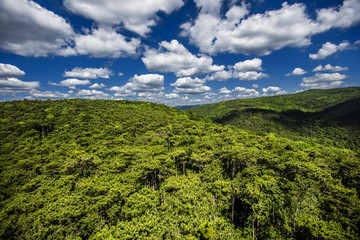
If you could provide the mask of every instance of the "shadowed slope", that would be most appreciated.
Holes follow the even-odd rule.
[[[317,90],[311,90],[295,94],[259,98],[255,99],[243,99],[233,100],[191,108],[187,110],[208,117],[216,122],[227,125],[232,125],[242,129],[254,131],[273,132],[286,137],[294,139],[307,139],[331,145],[359,150],[360,120],[360,88],[345,88],[341,89]]]

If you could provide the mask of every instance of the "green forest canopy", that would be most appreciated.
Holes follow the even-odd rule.
[[[197,115],[154,103],[121,101],[89,100],[75,100],[39,101],[16,101],[0,103],[1,138],[0,205],[0,239],[358,239],[360,223],[360,175],[359,156],[352,150],[322,145],[308,141],[293,141],[271,133],[256,133],[218,124]]]
[[[239,99],[210,104],[187,109],[187,111],[193,112],[209,118],[216,122],[226,125],[231,125],[241,129],[258,132],[259,131],[271,133],[275,133],[281,136],[295,140],[313,141],[327,145],[343,148],[348,148],[360,152],[360,87],[350,87],[348,88],[341,88],[321,90],[310,90],[294,94],[264,97],[251,99]]]

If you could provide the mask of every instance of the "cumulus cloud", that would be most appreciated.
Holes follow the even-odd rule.
[[[114,95],[116,97],[124,98],[127,97],[131,97],[136,96],[137,93],[128,88],[124,86],[116,86],[112,87],[108,90],[116,92]]]
[[[303,75],[307,73],[308,72],[301,68],[296,67],[298,68],[296,68],[290,73],[286,74],[286,76],[297,75]]]
[[[201,12],[206,13],[210,13],[217,14],[220,12],[221,6],[221,0],[194,0],[195,4],[196,2],[197,7],[201,9]]]
[[[50,85],[58,86],[62,86],[69,87],[70,89],[74,89],[77,87],[75,86],[80,86],[89,85],[90,83],[90,81],[88,80],[80,80],[75,78],[71,78],[69,79],[63,80],[58,83],[55,83],[49,82]]]
[[[281,88],[274,86],[270,86],[266,88],[262,88],[262,91],[264,96],[271,95],[276,95],[285,94],[286,92],[287,91],[283,91]]]
[[[318,60],[324,59],[329,56],[337,52],[338,51],[342,51],[350,48],[350,43],[346,41],[344,41],[338,45],[328,42],[322,45],[321,50],[320,48],[316,54],[309,54],[309,56],[311,59]]]
[[[84,90],[79,90],[76,94],[76,96],[83,97],[83,98],[96,99],[106,99],[110,97],[110,95],[102,91],[96,90],[88,90],[82,89]]]
[[[222,94],[229,94],[232,92],[230,90],[225,87],[224,87],[220,89],[219,88],[219,93]]]
[[[304,78],[300,86],[313,89],[315,88],[322,89],[331,88],[339,86],[343,84],[345,82],[341,81],[346,78],[347,78],[347,76],[339,73],[316,73],[315,76]]]
[[[252,71],[248,71],[250,72],[235,72],[233,76],[235,78],[237,78],[241,80],[246,80],[253,81],[258,80],[262,78],[268,77],[268,75],[264,73]]]
[[[106,68],[82,68],[76,67],[69,71],[65,71],[63,75],[65,77],[77,78],[88,79],[92,79],[103,78],[107,79],[111,77],[109,76],[112,75],[112,71],[110,69]]]
[[[246,60],[235,64],[234,67],[233,77],[242,80],[256,80],[267,77],[269,76],[265,73],[259,72],[256,71],[261,71],[263,70],[261,66],[262,64],[262,60],[258,58],[255,58],[251,60]]]
[[[26,92],[40,87],[40,82],[36,81],[30,82],[23,81],[16,78],[10,77],[6,78],[0,78],[0,93],[5,94],[11,94],[21,92]]]
[[[237,97],[239,98],[243,98],[258,97],[260,96],[260,94],[257,90],[253,89],[250,89],[242,87],[235,87],[233,90],[233,92],[237,92],[238,93]]]
[[[90,86],[89,87],[89,88],[96,89],[100,89],[106,87],[106,85],[102,83],[101,84],[95,83]]]
[[[210,81],[225,81],[231,78],[232,76],[232,71],[228,71],[222,70],[224,71],[219,71],[205,77],[205,80]]]
[[[168,14],[179,8],[184,4],[182,0],[130,0],[132,1],[124,0],[99,0],[95,1],[81,0],[64,0],[64,4],[66,8],[75,13],[95,21],[101,25],[105,25],[109,26],[121,24],[127,29],[137,33],[143,35],[151,31],[150,27],[155,26],[158,19],[157,12],[162,11]]]
[[[332,72],[345,71],[349,69],[347,67],[335,66],[330,65],[332,64],[328,64],[323,67],[322,65],[318,65],[317,67],[313,69],[313,72],[324,71],[334,71]]]
[[[270,54],[272,51],[287,47],[303,47],[311,44],[311,36],[328,30],[335,27],[349,27],[358,23],[360,18],[359,14],[360,8],[359,0],[344,0],[343,5],[336,8],[322,9],[317,12],[317,18],[314,20],[308,16],[305,4],[297,3],[291,5],[286,2],[283,3],[281,9],[272,10],[257,14],[249,15],[249,5],[243,2],[240,6],[233,6],[228,10],[222,18],[218,11],[206,10],[201,10],[195,21],[186,22],[181,26],[182,30],[181,36],[186,36],[190,38],[190,42],[199,47],[201,52],[213,54],[223,52],[264,55]],[[198,7],[204,8],[204,4],[197,4]],[[214,1],[218,3],[222,1]]]
[[[33,1],[25,0],[2,0],[0,3],[0,48],[13,53],[24,56],[33,56],[37,57],[42,56],[47,56],[50,54],[54,54],[60,49],[68,45],[64,39],[71,38],[74,34],[72,27],[65,19],[42,7]]]
[[[154,74],[146,74],[142,75],[136,75],[132,78],[129,81],[125,86],[130,89],[137,92],[151,92],[163,90],[164,79],[164,75]]]
[[[70,94],[66,93],[62,93],[58,91],[43,91],[33,90],[29,93],[31,93],[31,97],[29,98],[42,99],[58,99],[69,98],[70,96]]]
[[[23,81],[18,79],[18,77],[21,77],[25,75],[25,72],[21,70],[17,67],[13,65],[0,63],[0,93],[3,94],[12,94],[20,92],[27,92],[31,90],[33,90],[40,87],[40,82],[36,81],[29,82]]]
[[[6,64],[0,63],[0,78],[9,77],[21,77],[25,75],[25,72],[21,70],[17,67],[13,65],[9,64]]]
[[[322,9],[317,12],[317,20],[320,24],[322,28],[327,29],[334,27],[346,28],[354,25],[360,22],[360,17],[359,13],[360,9],[360,1],[356,0],[345,0],[342,6],[334,7],[335,8]]]
[[[259,58],[255,58],[251,60],[246,60],[242,62],[239,62],[234,65],[234,69],[239,72],[256,71],[262,71],[262,66],[261,68],[262,62],[263,61]]]
[[[64,56],[83,55],[89,55],[93,57],[99,58],[103,58],[107,57],[112,58],[116,58],[123,57],[136,54],[137,49],[140,45],[140,40],[135,38],[127,39],[124,35],[117,33],[114,29],[110,28],[103,28],[103,27],[88,31],[84,34],[79,34],[75,36],[73,40],[74,44],[73,45],[58,51],[58,55]]]
[[[175,93],[171,93],[169,94],[165,94],[165,98],[170,99],[178,99],[181,97],[177,94]]]
[[[262,64],[262,60],[258,58],[254,58],[254,59],[247,60],[240,62],[236,63],[234,66],[230,65],[228,67],[228,71],[224,70],[215,72],[211,75],[207,75],[204,79],[206,81],[223,81],[227,80],[231,78],[236,78],[242,80],[258,80],[262,78],[268,77],[268,75],[262,72],[256,72],[259,71],[263,71]]]
[[[125,85],[121,86],[115,86],[110,88],[109,90],[111,91],[115,91],[116,92],[113,96],[120,97],[130,97],[135,96],[138,94],[140,96],[145,96],[141,93],[157,92],[161,91],[165,88],[163,87],[164,81],[164,77],[163,75],[155,74],[145,74],[141,75],[134,75]]]
[[[220,71],[224,69],[224,66],[213,65],[213,61],[212,58],[204,55],[196,56],[190,52],[181,44],[177,40],[173,40],[170,42],[162,41],[159,45],[159,49],[147,49],[142,60],[148,70],[152,71],[169,72],[174,72],[177,77],[192,76],[209,73],[215,71]]]
[[[164,95],[163,92],[140,92],[142,93],[138,93],[138,99],[144,101],[154,101],[158,102],[160,98],[161,99]]]
[[[189,77],[183,77],[185,78],[181,78],[177,79],[175,83],[170,84],[170,85],[175,87],[174,93],[180,93],[194,95],[206,93],[212,90],[211,89],[210,87],[205,85],[206,81],[202,79],[196,78],[198,77],[193,78]]]
[[[309,35],[314,33],[315,23],[306,16],[305,11],[306,8],[304,4],[297,4],[289,5],[285,2],[280,10],[276,10],[268,11],[263,14],[256,14],[243,19],[249,14],[249,9],[248,5],[234,6],[230,8],[223,19],[217,15],[200,12],[199,16],[194,23],[185,23],[182,27],[184,36],[189,36],[192,43],[199,47],[202,52],[210,53],[227,52],[236,53],[265,55],[270,53],[275,50],[288,46],[297,47],[306,46],[310,44]]]

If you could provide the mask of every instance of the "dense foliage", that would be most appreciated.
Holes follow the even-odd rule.
[[[294,141],[264,133],[253,133],[217,124],[199,116],[162,105],[142,102],[87,100],[17,101],[0,103],[1,139],[0,164],[0,239],[358,239],[360,224],[360,174],[359,157],[351,150],[328,147],[314,143]]]
[[[310,90],[294,94],[247,99],[240,99],[199,106],[187,110],[208,117],[216,122],[227,125],[232,125],[242,129],[254,131],[272,132],[284,137],[290,138],[296,140],[309,140],[328,145],[360,151],[360,87],[353,87],[349,88],[342,88],[322,90]]]

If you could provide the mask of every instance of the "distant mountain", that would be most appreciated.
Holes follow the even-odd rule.
[[[174,108],[181,110],[183,110],[195,107],[200,106],[202,105],[182,105],[180,106],[175,106]]]
[[[303,140],[305,139],[340,147],[348,148],[360,150],[360,87],[352,87],[348,88],[341,88],[322,90],[310,90],[298,93],[285,95],[255,98],[256,99],[242,99],[232,100],[190,108],[186,110],[209,118],[214,121],[226,125],[232,125],[242,129],[254,131],[272,132],[284,137]]]

